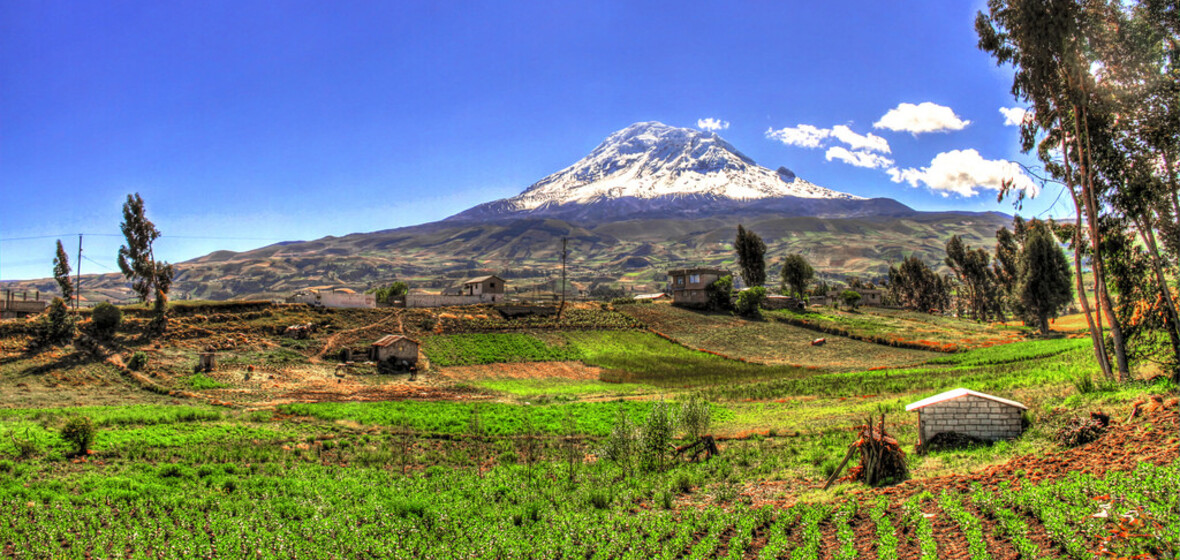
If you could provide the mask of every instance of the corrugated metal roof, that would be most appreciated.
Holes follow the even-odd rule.
[[[994,401],[1003,404],[1027,410],[1027,406],[1017,402],[963,388],[957,388],[910,404],[906,406],[906,411],[912,411],[920,409],[930,405],[959,398],[970,395]]]
[[[470,279],[464,282],[464,285],[469,284],[478,283],[492,279],[496,279],[502,282],[504,280],[494,275],[487,275],[489,276],[484,276]]]
[[[667,295],[663,293],[656,293],[654,294],[643,294],[634,296],[633,299],[637,300],[656,299],[662,298]]]
[[[386,347],[402,339],[418,344],[416,340],[411,339],[402,335],[386,335],[373,343],[372,346],[382,347]]]

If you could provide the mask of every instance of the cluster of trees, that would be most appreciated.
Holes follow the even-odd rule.
[[[1068,307],[1072,300],[1071,275],[1066,257],[1053,231],[1052,223],[1039,220],[1025,221],[1018,216],[1014,220],[1014,229],[1002,228],[996,234],[997,243],[994,255],[981,248],[972,248],[964,244],[961,238],[954,236],[947,242],[945,263],[952,271],[953,275],[941,276],[915,255],[907,258],[898,265],[890,266],[886,298],[890,303],[908,309],[934,313],[956,306],[960,315],[983,321],[1004,321],[1009,315],[1021,318],[1027,325],[1034,326],[1043,334],[1048,334],[1049,320],[1056,317]]]
[[[1110,0],[990,0],[986,11],[978,14],[975,25],[981,49],[1015,70],[1011,93],[1030,107],[1021,125],[1022,149],[1039,157],[1049,180],[1060,185],[1073,204],[1076,217],[1072,224],[1058,224],[1056,234],[1071,245],[1077,293],[1091,333],[1097,360],[1107,379],[1129,380],[1132,359],[1156,361],[1173,370],[1173,378],[1180,381],[1180,319],[1177,312],[1180,259],[1180,13],[1173,0],[1144,0],[1125,2]],[[1094,301],[1090,301],[1083,278],[1083,262],[1089,263]],[[1025,193],[1015,192],[1018,202]]]
[[[377,303],[390,304],[403,297],[408,293],[409,285],[402,281],[396,281],[387,286],[371,288],[367,292],[375,295]]]
[[[138,193],[128,196],[122,210],[124,219],[120,226],[127,243],[120,247],[117,260],[120,270],[131,283],[132,289],[143,302],[154,300],[154,313],[148,328],[148,335],[163,334],[167,324],[167,296],[173,280],[174,270],[170,264],[154,259],[153,244],[161,233],[146,216],[144,202]],[[61,241],[57,239],[53,275],[62,295],[52,300],[32,342],[33,346],[69,344],[77,334],[77,322],[69,313],[67,301],[79,295],[78,288],[70,278],[71,270],[68,256]],[[108,303],[100,303],[92,312],[91,335],[101,340],[110,338],[121,323],[122,315],[118,308]]]

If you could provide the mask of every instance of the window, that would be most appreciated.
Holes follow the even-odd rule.
[[[678,276],[676,279],[676,284],[679,286],[684,286],[685,282],[685,278],[682,276]]]
[[[495,283],[493,282],[489,282],[489,289],[495,289]]]
[[[698,274],[693,274],[689,276],[689,282],[695,284],[700,283],[700,275]]]

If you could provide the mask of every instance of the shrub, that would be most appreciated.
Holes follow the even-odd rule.
[[[668,457],[675,428],[676,415],[665,401],[660,401],[653,406],[641,431],[640,440],[647,459],[649,468],[659,471],[664,470]]]
[[[38,443],[35,437],[26,428],[24,437],[18,437],[15,433],[11,433],[10,436],[17,458],[23,461],[31,458],[37,454],[40,450]]]
[[[761,316],[761,305],[766,301],[766,289],[761,286],[757,286],[744,290],[739,293],[736,303],[736,311],[740,316],[756,318]]]
[[[136,351],[128,361],[127,366],[130,369],[134,371],[138,371],[147,365],[148,359],[146,354],[141,351]]]
[[[711,420],[711,410],[708,403],[698,394],[694,393],[688,400],[681,405],[680,412],[680,424],[691,438],[699,438],[709,431]]]
[[[61,298],[54,298],[47,311],[38,322],[35,328],[35,335],[31,343],[32,347],[63,345],[67,344],[73,339],[75,328],[74,318],[70,315],[65,303]]]
[[[122,312],[118,307],[106,302],[102,302],[95,306],[91,313],[93,329],[96,335],[101,338],[108,339],[113,336],[121,324],[122,318]]]
[[[717,311],[726,311],[732,309],[732,291],[733,283],[732,276],[727,275],[718,279],[706,287],[706,294],[708,301],[708,308]]]
[[[840,295],[840,301],[849,309],[854,310],[858,308],[860,301],[862,297],[860,293],[850,289],[846,289]]]
[[[604,457],[616,463],[629,473],[638,445],[638,432],[636,427],[627,416],[624,410],[620,408],[613,428],[603,448],[600,452]]]
[[[76,416],[69,419],[62,429],[60,434],[61,438],[69,444],[73,446],[73,454],[78,455],[86,454],[89,450],[95,433],[95,428],[90,418],[86,416]]]

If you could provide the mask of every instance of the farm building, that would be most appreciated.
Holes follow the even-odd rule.
[[[371,344],[369,359],[379,363],[390,361],[411,366],[417,363],[419,346],[418,342],[402,335],[387,335]]]
[[[490,302],[496,302],[496,296],[502,296],[505,292],[505,281],[497,276],[491,275],[471,279],[463,282],[463,294],[469,296],[488,296]]]
[[[421,308],[499,303],[505,300],[506,281],[497,276],[492,275],[465,280],[461,286],[447,287],[439,294],[414,291],[408,294],[405,299],[405,306],[409,308]]]
[[[48,305],[49,301],[45,299],[40,299],[40,292],[36,292],[31,300],[27,291],[19,294],[10,290],[4,290],[3,296],[0,300],[0,318],[4,319],[25,317],[42,312]]]
[[[333,290],[322,290],[309,288],[301,291],[286,299],[288,303],[305,303],[309,305],[333,308],[376,308],[376,296],[372,294],[359,294],[350,289],[344,288]]]
[[[906,407],[906,411],[919,411],[919,447],[939,433],[957,433],[989,441],[1017,438],[1023,432],[1022,413],[1028,407],[1017,402],[963,388],[958,388],[912,403]]]
[[[686,269],[672,270],[668,272],[673,300],[675,304],[694,306],[702,306],[708,303],[706,288],[721,277],[729,275],[729,271],[707,268],[692,268]]]
[[[654,293],[652,294],[642,294],[636,295],[632,298],[637,301],[650,300],[666,300],[666,293]]]

